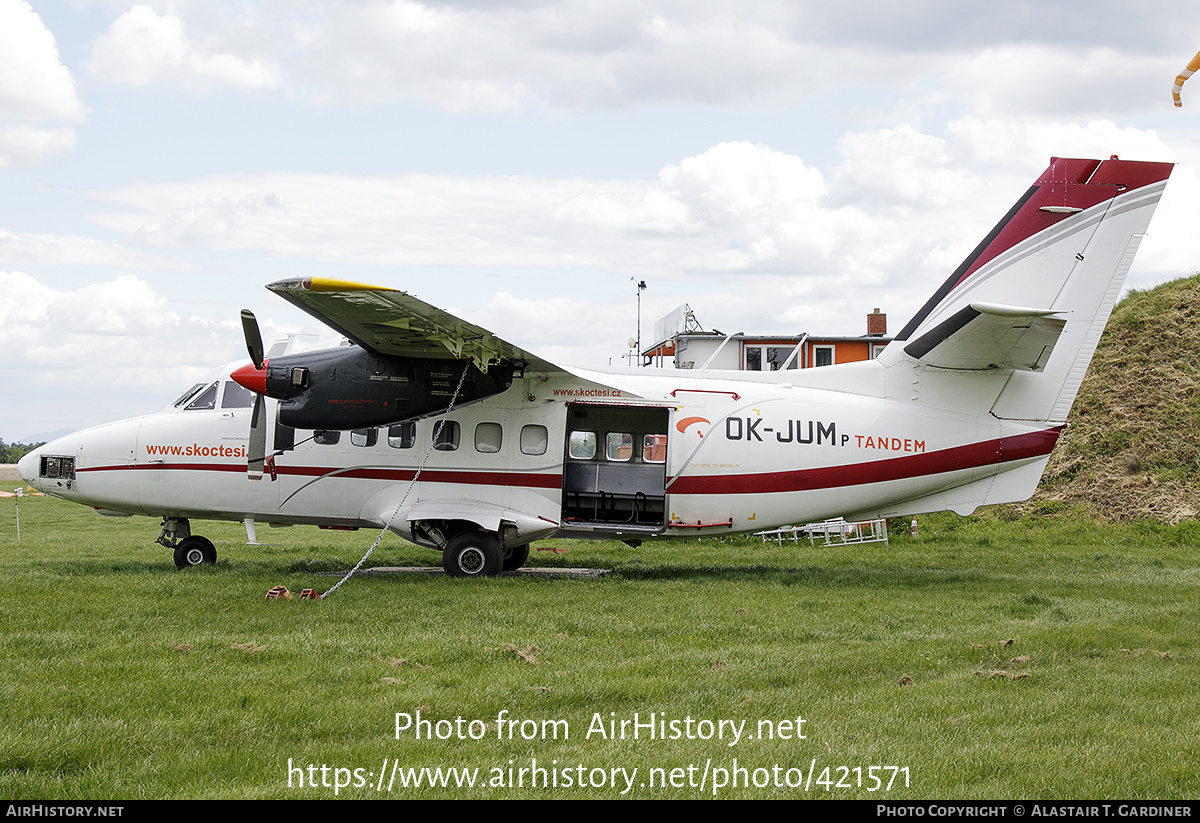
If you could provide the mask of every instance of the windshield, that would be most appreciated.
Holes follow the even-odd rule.
[[[203,383],[197,383],[188,389],[175,400],[172,405],[178,407],[182,405],[196,393],[201,388],[207,384]]]

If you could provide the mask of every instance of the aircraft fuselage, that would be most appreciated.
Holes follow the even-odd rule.
[[[375,528],[388,521],[428,452],[420,477],[393,523],[394,531],[419,543],[431,543],[418,524],[467,519],[515,544],[561,535],[597,539],[644,539],[719,535],[767,529],[852,514],[892,516],[946,507],[964,511],[1005,497],[992,487],[995,476],[1034,464],[1034,482],[1057,437],[1058,427],[999,420],[986,414],[941,410],[882,395],[883,369],[873,362],[820,369],[827,381],[848,376],[867,391],[863,395],[797,384],[818,377],[791,371],[750,379],[741,374],[643,370],[617,373],[627,392],[581,379],[519,379],[505,393],[453,410],[437,447],[429,450],[438,415],[400,426],[323,433],[274,427],[275,404],[271,402],[273,476],[252,484],[246,477],[248,407],[177,408],[76,433],[43,447],[21,467],[33,486],[110,514]],[[45,461],[73,457],[73,477],[46,476]]]

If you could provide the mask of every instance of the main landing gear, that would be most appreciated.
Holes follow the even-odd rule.
[[[515,571],[519,569],[527,562],[529,554],[529,545],[525,544],[503,550],[503,555],[502,570],[506,572]]]
[[[180,569],[206,564],[216,564],[217,554],[214,544],[205,537],[191,534],[189,521],[185,518],[164,518],[161,532],[156,541],[162,545],[173,550],[175,566]]]
[[[496,536],[482,531],[468,531],[457,534],[448,541],[443,552],[443,569],[447,575],[455,577],[485,577],[495,575],[502,571],[509,572],[521,568],[528,559],[529,549],[528,544],[502,549]]]

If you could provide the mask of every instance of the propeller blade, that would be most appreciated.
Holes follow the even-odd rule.
[[[244,335],[249,355],[256,369],[262,369],[264,358],[264,348],[261,335],[257,321],[253,313],[243,308],[241,315]]]
[[[248,447],[247,475],[250,482],[258,482],[262,479],[264,472],[266,433],[266,414],[262,396],[256,394],[252,413]]]

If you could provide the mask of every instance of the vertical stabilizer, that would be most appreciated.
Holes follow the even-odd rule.
[[[992,406],[991,413],[1003,419],[1064,422],[1173,166],[1168,163],[1053,158],[1048,168],[897,336],[883,357],[888,365],[907,359],[941,371],[1011,373]]]

